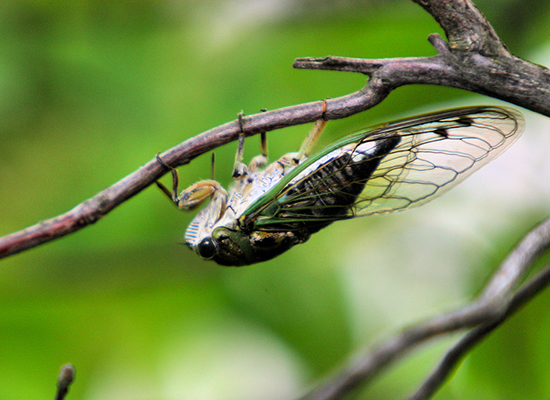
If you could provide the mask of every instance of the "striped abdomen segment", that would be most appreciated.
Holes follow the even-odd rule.
[[[282,192],[282,196],[277,200],[278,210],[275,220],[282,222],[278,227],[271,225],[269,229],[296,229],[305,228],[312,234],[337,219],[347,218],[350,209],[384,156],[391,152],[400,141],[400,137],[394,134],[390,136],[360,143],[356,143],[334,150],[318,160],[292,180]]]

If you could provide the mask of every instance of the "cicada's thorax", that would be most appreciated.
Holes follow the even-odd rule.
[[[245,178],[237,181],[228,195],[213,196],[211,203],[200,212],[189,226],[185,236],[186,243],[204,258],[212,259],[222,265],[245,265],[268,260],[284,252],[293,246],[309,239],[310,235],[327,226],[335,220],[345,218],[372,173],[377,167],[380,161],[400,140],[396,135],[391,137],[361,145],[354,144],[339,148],[327,154],[302,171],[283,188],[281,197],[274,201],[270,202],[270,206],[260,210],[255,215],[244,215],[250,206],[262,196],[272,195],[269,191],[286,175],[299,165],[293,158],[294,153],[286,155],[262,171],[249,170]],[[286,220],[279,224],[271,222],[269,228],[263,228],[261,222],[272,217],[275,213]],[[300,200],[292,201],[295,197]]]

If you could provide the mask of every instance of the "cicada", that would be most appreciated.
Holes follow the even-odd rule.
[[[159,182],[160,187],[181,210],[190,210],[210,197],[210,203],[197,214],[185,233],[185,243],[203,258],[227,266],[240,266],[266,261],[309,239],[312,234],[336,221],[363,216],[395,212],[422,205],[447,191],[499,155],[519,137],[523,129],[523,117],[518,111],[508,108],[489,106],[479,106],[452,109],[391,122],[373,129],[360,131],[337,141],[318,153],[308,156],[326,121],[318,120],[298,153],[288,153],[268,166],[265,136],[262,141],[262,155],[255,157],[247,167],[241,162],[244,143],[242,134],[233,174],[234,185],[227,191],[214,179],[201,181],[177,194],[177,173],[172,168],[174,189],[170,191]],[[162,164],[169,168],[158,156]]]

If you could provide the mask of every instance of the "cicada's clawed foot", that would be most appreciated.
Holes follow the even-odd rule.
[[[165,163],[162,159],[158,153],[156,157],[157,162],[167,169],[171,171],[173,180],[173,187],[171,192],[164,184],[159,181],[155,181],[157,186],[174,204],[178,205],[179,200],[178,196],[179,176],[177,170]]]
[[[209,198],[213,197],[217,193],[223,196],[227,197],[227,193],[219,183],[213,179],[200,181],[194,184],[181,192],[178,197],[179,177],[177,170],[167,164],[157,154],[156,159],[161,165],[167,169],[171,170],[173,179],[173,187],[171,191],[161,182],[156,181],[157,185],[162,192],[181,210],[187,211],[192,210]],[[214,163],[214,156],[212,159],[212,163]]]

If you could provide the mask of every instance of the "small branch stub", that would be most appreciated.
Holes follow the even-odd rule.
[[[57,383],[57,391],[56,395],[55,400],[63,400],[67,394],[70,386],[74,380],[76,371],[72,364],[67,364],[63,366],[62,365],[59,375]]]

